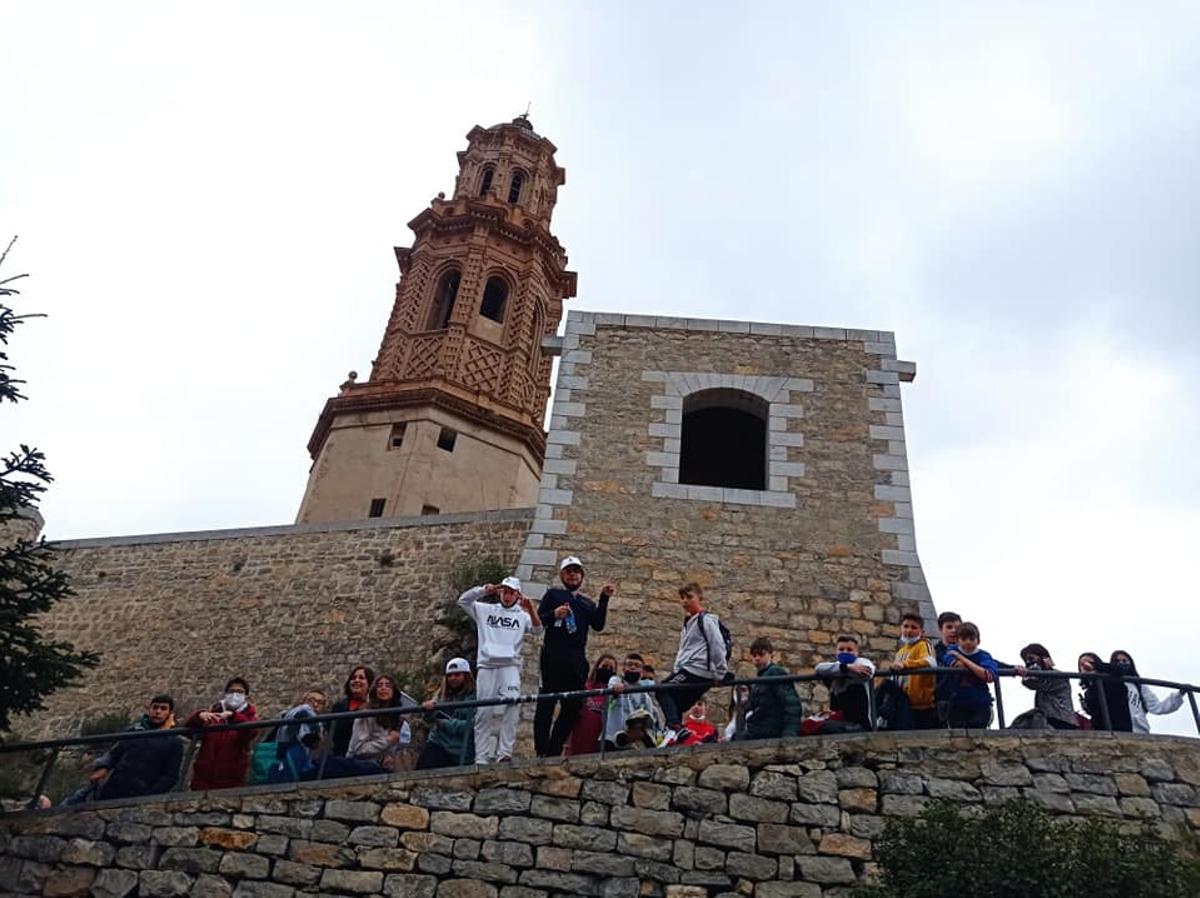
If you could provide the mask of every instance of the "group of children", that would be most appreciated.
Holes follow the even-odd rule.
[[[412,723],[423,720],[429,733],[414,765],[418,769],[508,762],[514,755],[520,706],[522,653],[529,637],[543,635],[540,658],[541,692],[534,717],[534,750],[541,757],[675,745],[866,729],[988,728],[993,718],[992,684],[1001,668],[1011,668],[1035,694],[1035,708],[1012,725],[1148,732],[1147,713],[1169,714],[1183,703],[1182,691],[1160,700],[1148,688],[1113,678],[1084,679],[1080,714],[1075,713],[1068,679],[1043,675],[1055,669],[1048,650],[1035,642],[1023,648],[1019,665],[1001,664],[980,647],[980,629],[951,611],[938,615],[938,639],[928,639],[920,615],[904,613],[891,669],[899,674],[874,684],[878,671],[851,634],[837,637],[835,659],[817,664],[814,672],[829,688],[829,711],[804,719],[801,698],[786,669],[774,661],[772,642],[760,636],[749,646],[757,682],[735,689],[727,726],[720,730],[708,719],[705,692],[730,680],[731,633],[705,606],[702,586],[690,582],[677,590],[684,618],[671,671],[660,684],[641,654],[601,654],[590,667],[586,655],[588,632],[603,630],[615,585],[605,584],[596,603],[582,593],[584,570],[580,559],[571,555],[560,564],[561,586],[547,590],[536,606],[515,576],[466,590],[457,603],[476,625],[478,649],[474,673],[467,658],[451,658],[436,696],[421,703],[403,694],[394,679],[362,665],[353,668],[333,706],[322,691],[314,688],[281,716],[286,722],[256,744],[260,729],[207,730],[216,725],[258,720],[246,680],[230,679],[219,702],[188,717],[184,725],[202,733],[190,783],[192,790],[226,788],[253,782],[368,775],[411,766]],[[183,751],[178,736],[167,734],[122,742],[98,759],[89,783],[66,802],[170,791],[176,782]],[[1137,675],[1129,654],[1116,651],[1107,663],[1091,652],[1079,657],[1079,672]],[[176,725],[173,699],[157,694],[134,730],[170,729]],[[325,712],[378,709],[380,713],[326,724],[308,720]],[[605,695],[561,698],[561,693],[604,689]]]

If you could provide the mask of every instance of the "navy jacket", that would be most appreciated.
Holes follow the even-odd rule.
[[[750,689],[749,709],[752,713],[746,718],[746,738],[753,739],[775,738],[783,736],[799,736],[802,715],[802,703],[793,683],[773,684],[754,684]],[[777,664],[771,663],[758,673],[758,677],[772,677],[787,676],[789,671]]]
[[[585,656],[589,629],[602,631],[605,627],[609,598],[607,594],[601,593],[598,604],[580,593],[573,594],[564,588],[555,587],[546,591],[541,600],[538,610],[544,629],[544,639],[541,657],[552,656],[561,657],[565,655]],[[565,621],[554,619],[554,609],[565,603],[569,603],[574,613],[575,621],[575,633],[569,633]]]
[[[164,793],[170,791],[176,783],[183,754],[182,741],[177,735],[163,735],[118,742],[107,754],[109,775],[97,791],[96,799],[103,800]]]

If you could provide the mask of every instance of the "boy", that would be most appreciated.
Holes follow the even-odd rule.
[[[1022,680],[1022,685],[1035,691],[1034,707],[1044,714],[1049,725],[1056,729],[1078,729],[1072,702],[1070,681],[1066,679],[1037,677],[1035,671],[1054,670],[1053,662],[1047,649],[1042,644],[1032,643],[1021,649],[1022,664],[1014,668]]]
[[[602,631],[606,623],[609,600],[616,590],[612,584],[603,585],[597,604],[580,592],[585,574],[580,558],[569,556],[560,563],[561,587],[547,589],[538,607],[539,617],[547,622],[540,658],[541,692],[548,693],[575,691],[585,689],[588,672],[586,649],[589,630]],[[563,700],[556,721],[554,715],[557,699],[545,699],[538,701],[534,719],[534,748],[538,757],[561,755],[563,747],[579,716],[582,706],[582,699]]]
[[[675,744],[685,746],[706,743],[714,743],[719,741],[718,731],[715,725],[707,720],[707,708],[705,700],[702,698],[697,700],[689,710],[684,728],[678,732]]]
[[[892,665],[893,669],[905,670],[918,669],[936,669],[938,664],[935,652],[923,632],[923,619],[917,613],[909,612],[902,616],[900,627],[899,646]],[[908,697],[914,723],[917,729],[929,729],[938,728],[940,724],[935,707],[935,690],[937,674],[926,674],[899,678],[895,681]],[[953,627],[956,639],[958,622],[953,620],[948,623]]]
[[[165,735],[118,742],[105,756],[89,778],[98,785],[94,794],[96,801],[170,792],[176,783],[183,754],[182,742],[177,736]],[[174,700],[170,695],[160,694],[154,696],[150,701],[146,715],[134,726],[134,730],[170,730],[174,725]]]
[[[690,708],[705,692],[724,678],[728,670],[725,641],[716,616],[705,611],[703,590],[698,583],[692,582],[679,588],[678,594],[685,616],[672,673],[663,681],[663,685],[680,684],[678,688],[662,690],[657,697],[666,719],[666,744],[672,742],[682,725],[682,708]]]
[[[943,664],[943,657],[948,647],[955,646],[957,642],[957,630],[963,619],[956,613],[948,611],[938,615],[937,622],[940,637],[933,647],[934,654],[939,666]]]
[[[479,700],[502,698],[514,699],[520,695],[520,652],[527,635],[542,633],[542,624],[536,608],[530,599],[522,593],[520,579],[509,576],[498,586],[487,584],[469,589],[460,596],[457,604],[476,622],[478,638],[477,671],[477,696]],[[519,713],[519,705],[512,703],[481,707],[477,711],[474,724],[476,765],[511,761]],[[480,604],[479,599],[499,592],[499,604]]]
[[[803,713],[802,704],[794,683],[763,683],[752,686],[749,693],[749,704],[745,724],[745,734],[737,738],[760,739],[799,736]],[[762,678],[788,676],[788,670],[772,661],[773,645],[767,637],[758,637],[751,643],[750,654],[758,675]]]
[[[956,728],[986,729],[991,723],[993,698],[988,685],[995,680],[997,673],[997,664],[987,652],[979,648],[980,634],[977,626],[969,622],[961,622],[957,628],[957,647],[951,646],[945,654],[943,665],[960,671],[961,675],[949,707],[949,726]]]
[[[322,728],[320,724],[298,722],[290,725],[282,725],[276,730],[275,741],[276,753],[274,762],[269,769],[267,778],[270,783],[280,783],[299,780],[312,768],[311,752],[316,749],[320,741]],[[307,691],[300,703],[290,708],[281,715],[282,720],[303,721],[324,712],[327,700],[323,691],[314,688]]]
[[[830,711],[841,711],[844,720],[868,730],[872,729],[871,725],[867,692],[868,682],[875,672],[875,665],[869,659],[859,656],[859,645],[856,637],[848,634],[839,636],[836,642],[837,660],[816,665],[814,672],[819,675],[830,678]]]
[[[606,730],[604,736],[607,748],[615,747],[617,736],[625,730],[626,722],[633,712],[640,709],[646,711],[651,717],[649,728],[654,729],[653,725],[658,716],[652,692],[624,693],[625,688],[647,685],[653,685],[653,681],[646,682],[644,674],[645,669],[641,654],[631,653],[626,655],[622,665],[622,675],[610,678],[607,687],[615,693],[609,700]]]

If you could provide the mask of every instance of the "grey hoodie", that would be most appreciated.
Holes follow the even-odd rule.
[[[728,670],[728,660],[725,655],[725,644],[719,628],[717,616],[706,610],[687,618],[682,628],[673,670],[681,670],[706,679],[721,680]],[[703,620],[703,632],[700,624]]]

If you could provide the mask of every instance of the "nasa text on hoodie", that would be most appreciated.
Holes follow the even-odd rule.
[[[486,595],[483,587],[475,587],[463,593],[458,600],[459,606],[476,621],[478,640],[477,666],[481,668],[499,668],[519,665],[521,648],[526,635],[541,633],[541,627],[535,628],[529,615],[516,604],[509,608],[497,603],[482,603],[478,601]]]

